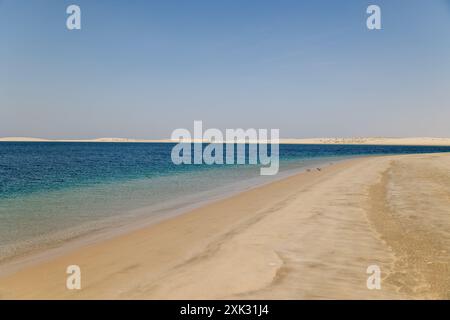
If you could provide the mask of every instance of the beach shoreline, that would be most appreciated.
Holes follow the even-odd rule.
[[[164,299],[168,298],[203,299],[244,298],[267,299],[279,299],[438,298],[448,298],[448,254],[443,252],[431,256],[425,252],[445,251],[446,229],[437,228],[435,237],[430,238],[429,233],[437,221],[445,227],[450,223],[445,215],[446,194],[434,186],[447,182],[438,177],[442,170],[449,170],[449,153],[368,157],[346,160],[318,170],[310,170],[209,203],[190,211],[114,237],[74,248],[62,254],[37,261],[15,272],[0,276],[0,299],[18,298],[83,299]],[[389,207],[400,201],[399,208],[407,207],[408,201],[418,201],[416,191],[407,189],[408,180],[424,178],[433,192],[429,205],[436,213],[431,223],[419,224],[420,216],[409,222],[409,216],[403,217],[403,209],[396,211]],[[366,267],[374,263],[380,266],[383,276],[383,290],[368,290],[366,286]],[[65,288],[67,266],[76,264],[81,267],[83,289],[72,291]],[[427,236],[427,246],[422,257],[413,256],[416,249],[403,243],[400,236],[408,230],[408,243],[417,245]],[[385,198],[384,193],[396,195],[393,200]],[[414,172],[405,171],[408,166],[415,168]],[[402,228],[396,228],[398,219]],[[422,172],[418,178],[415,172]]]
[[[56,238],[51,242],[34,246],[28,250],[8,257],[0,257],[0,277],[5,276],[18,271],[26,267],[30,267],[38,263],[47,261],[68,253],[87,245],[92,245],[151,226],[165,220],[175,218],[180,215],[188,213],[193,210],[203,207],[218,201],[232,197],[244,192],[270,184],[274,182],[288,178],[307,171],[321,169],[331,165],[350,160],[347,158],[341,158],[329,157],[318,159],[314,162],[298,168],[285,170],[281,172],[276,176],[266,177],[266,180],[260,181],[260,177],[251,178],[243,182],[221,187],[212,195],[207,195],[203,192],[199,194],[206,198],[189,201],[185,199],[186,203],[161,208],[157,214],[153,213],[155,206],[149,206],[143,207],[129,211],[128,213],[135,213],[133,218],[125,216],[121,219],[117,217],[112,217],[104,221],[98,227],[67,238]],[[72,229],[65,229],[57,232],[74,234]],[[23,242],[28,245],[35,243],[35,239],[29,239]],[[115,220],[119,222],[107,224],[107,222]],[[74,228],[77,229],[82,229],[82,225]]]

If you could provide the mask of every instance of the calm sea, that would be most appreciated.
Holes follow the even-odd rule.
[[[126,224],[139,218],[161,217],[177,210],[249,188],[305,169],[344,159],[368,155],[450,152],[450,147],[377,146],[331,145],[280,145],[280,172],[276,177],[260,176],[258,165],[174,165],[171,160],[171,151],[174,144],[166,143],[51,143],[1,142],[0,147],[0,260],[40,246],[51,245],[98,230]]]

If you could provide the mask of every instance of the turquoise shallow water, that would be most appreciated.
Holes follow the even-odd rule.
[[[173,144],[155,143],[0,143],[0,259],[43,245],[53,244],[103,228],[127,223],[136,219],[167,214],[174,210],[266,182],[307,167],[347,158],[379,154],[395,154],[429,152],[450,152],[450,147],[363,146],[280,145],[280,175],[273,177],[260,177],[258,165],[173,165],[170,156]]]

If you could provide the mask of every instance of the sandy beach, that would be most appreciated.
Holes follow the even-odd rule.
[[[0,299],[7,299],[206,299],[424,299],[450,299],[450,153],[372,157],[349,160],[306,172],[247,191],[138,230],[104,241],[69,250],[63,254],[28,266],[0,278]],[[70,265],[79,265],[82,273],[82,290],[66,290],[66,268]],[[369,265],[378,265],[381,270],[381,290],[369,290],[366,285],[367,275],[366,270]]]

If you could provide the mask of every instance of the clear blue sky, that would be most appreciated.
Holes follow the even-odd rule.
[[[29,136],[55,138],[127,137],[132,138],[167,138],[176,127],[192,128],[194,120],[203,120],[206,127],[229,128],[279,128],[282,137],[355,136],[450,136],[450,2],[446,0],[347,1],[251,0],[160,1],[52,0],[0,0],[0,136]],[[82,9],[82,31],[66,30],[66,6],[77,3]],[[382,11],[382,31],[369,31],[366,27],[366,9],[369,4],[378,4]]]

